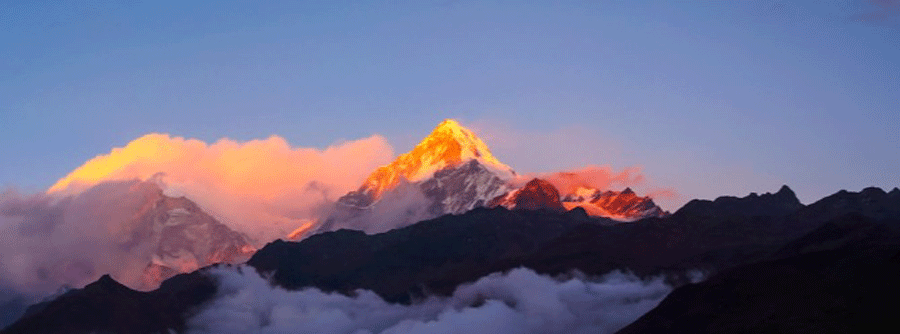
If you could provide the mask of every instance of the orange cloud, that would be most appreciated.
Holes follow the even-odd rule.
[[[136,179],[147,180],[154,179],[161,183],[170,195],[184,195],[196,202],[224,223],[262,242],[286,235],[307,219],[315,219],[324,205],[333,201],[359,185],[372,170],[389,162],[393,155],[392,149],[383,137],[377,136],[341,143],[322,150],[311,148],[293,147],[280,137],[273,136],[266,139],[241,142],[225,139],[209,144],[199,140],[176,137],[165,134],[148,134],[108,153],[91,159],[49,188],[47,193],[65,196],[79,193],[92,186],[105,181]]]
[[[623,187],[631,187],[642,185],[646,179],[642,172],[640,167],[630,167],[618,172],[613,171],[612,167],[608,166],[589,166],[578,170],[559,172],[538,176],[539,177],[545,179],[556,187],[563,193],[574,193],[579,187],[606,190],[614,186]]]

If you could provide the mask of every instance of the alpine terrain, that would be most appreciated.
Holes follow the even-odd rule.
[[[502,205],[503,198],[510,198],[520,193],[531,193],[534,184],[530,183],[518,188],[522,178],[511,168],[497,159],[482,140],[455,120],[447,119],[441,123],[411,151],[401,155],[393,162],[374,171],[358,189],[347,194],[338,200],[332,213],[317,231],[335,230],[336,225],[371,232],[381,232],[445,214],[460,214],[476,208],[501,205],[511,209],[517,208],[513,201]],[[543,182],[541,188],[553,188],[550,202],[563,203],[550,209],[560,210],[582,207],[592,216],[612,218],[619,221],[632,221],[650,217],[660,217],[666,214],[649,197],[639,197],[629,189],[619,192],[609,190],[581,189],[576,194],[561,194],[551,183]],[[534,209],[537,202],[519,209]]]

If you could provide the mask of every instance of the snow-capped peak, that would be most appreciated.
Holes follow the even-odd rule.
[[[456,121],[452,119],[446,119],[441,123],[410,152],[399,157],[396,161],[419,161],[418,168],[407,175],[407,179],[413,182],[428,178],[436,171],[448,166],[454,166],[470,160],[477,160],[484,166],[511,174],[502,176],[512,176],[512,169],[495,158],[485,143],[470,130],[462,126]]]
[[[426,137],[409,152],[401,155],[389,165],[380,167],[369,176],[359,190],[343,198],[343,202],[357,206],[366,206],[377,200],[384,192],[397,186],[403,180],[415,183],[432,177],[438,171],[446,168],[459,166],[466,162],[475,160],[487,169],[502,179],[507,180],[515,176],[515,172],[508,166],[502,163],[494,157],[485,143],[470,130],[460,125],[456,120],[447,119],[442,122]]]

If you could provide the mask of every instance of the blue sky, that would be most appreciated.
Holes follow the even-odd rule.
[[[560,2],[381,1],[364,4],[330,1],[209,2],[158,1],[145,3],[85,1],[46,4],[30,1],[5,1],[0,11],[0,185],[38,192],[88,159],[152,131],[212,141],[224,137],[241,140],[280,135],[296,146],[321,147],[380,133],[400,152],[407,150],[444,118],[456,118],[482,132],[498,158],[522,172],[535,173],[590,165],[641,166],[651,186],[675,188],[683,198],[669,202],[669,210],[691,198],[776,190],[782,183],[792,186],[805,203],[844,188],[854,190],[871,185],[889,188],[900,185],[900,5],[894,1],[724,1],[704,4],[630,1],[582,1]]]

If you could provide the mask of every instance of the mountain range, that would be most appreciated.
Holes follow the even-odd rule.
[[[275,241],[260,249],[245,263],[285,290],[311,288],[351,295],[362,289],[372,291],[390,303],[411,304],[428,295],[448,295],[461,285],[492,273],[525,267],[547,275],[565,275],[577,271],[591,276],[624,269],[641,277],[663,276],[675,289],[659,306],[620,331],[624,333],[689,332],[844,332],[884,325],[897,329],[886,306],[900,296],[894,282],[900,275],[900,189],[887,192],[872,187],[857,193],[842,191],[809,205],[802,205],[787,186],[775,193],[742,197],[721,197],[713,201],[693,201],[671,215],[624,223],[588,215],[582,207],[566,211],[555,208],[476,208],[460,215],[447,215],[371,236],[360,231],[342,230],[317,234],[298,242]],[[32,333],[104,331],[142,333],[186,330],[186,320],[214,297],[219,283],[209,272],[218,266],[172,277],[153,292],[135,292],[107,277],[34,307],[2,333]],[[708,278],[696,283],[696,272],[701,272]],[[134,313],[119,310],[142,310]]]
[[[531,193],[534,184],[494,157],[486,144],[471,131],[454,120],[448,119],[439,124],[434,130],[409,152],[401,155],[393,162],[374,171],[358,189],[345,195],[338,200],[332,213],[317,230],[321,232],[347,227],[373,233],[448,214],[460,214],[478,207],[504,206],[511,209],[515,208],[516,197]],[[667,214],[648,197],[637,196],[631,189],[616,191],[580,187],[572,193],[562,193],[551,183],[541,180],[543,187],[552,188],[557,194],[543,203],[531,202],[528,208],[542,205],[553,206],[560,202],[560,206],[552,208],[561,210],[583,207],[589,215],[610,218],[619,221],[632,221],[649,217],[661,217]]]
[[[307,220],[283,240],[255,240],[230,228],[186,196],[169,194],[165,185],[154,179],[104,182],[31,211],[47,211],[46,224],[92,222],[113,241],[100,252],[114,261],[126,260],[134,274],[105,275],[80,289],[71,289],[32,306],[2,333],[150,333],[190,331],[189,320],[219,298],[224,282],[214,273],[221,270],[254,271],[276,287],[290,292],[313,288],[350,297],[367,290],[391,305],[418,305],[432,298],[447,298],[464,286],[495,274],[524,268],[549,277],[597,277],[619,270],[643,279],[661,278],[675,290],[651,311],[622,329],[621,333],[672,332],[845,332],[891,325],[890,314],[877,306],[900,296],[892,281],[900,277],[900,189],[867,188],[857,193],[843,190],[809,205],[802,204],[787,185],[773,193],[690,201],[672,214],[663,210],[648,196],[640,196],[631,189],[598,189],[587,182],[561,184],[556,181],[573,175],[522,176],[496,158],[481,139],[452,119],[443,121],[413,149],[372,172],[358,188],[336,199],[321,218]],[[86,265],[78,260],[45,269],[35,280],[78,274],[79,282],[100,276],[107,267]],[[22,215],[1,207],[3,215]],[[480,302],[466,307],[478,309]]]

